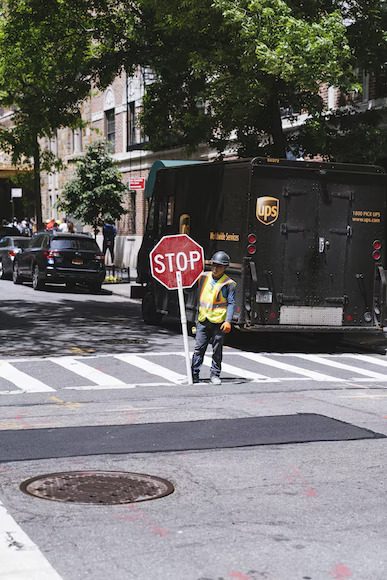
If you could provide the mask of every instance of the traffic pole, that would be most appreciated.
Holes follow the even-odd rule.
[[[181,271],[177,270],[176,273],[176,278],[180,311],[180,315],[181,319],[184,348],[185,357],[187,374],[188,385],[193,385],[192,371],[191,367],[189,349],[188,340],[187,323],[182,281]]]

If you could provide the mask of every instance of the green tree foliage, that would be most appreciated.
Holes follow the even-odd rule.
[[[141,32],[137,42],[143,42],[143,55],[156,74],[156,81],[150,86],[146,100],[143,121],[151,140],[151,147],[167,146],[184,143],[193,146],[204,140],[222,149],[234,131],[242,154],[257,154],[266,138],[265,152],[285,155],[286,141],[281,128],[280,106],[291,106],[296,110],[303,108],[314,111],[322,107],[318,95],[320,83],[326,82],[337,85],[350,85],[350,50],[341,14],[335,6],[315,0],[302,9],[302,3],[289,0],[199,0],[192,2],[181,0],[143,0]]]
[[[324,147],[329,141],[331,148],[328,154],[332,157],[342,149],[341,129],[348,135],[347,143],[351,145],[349,122],[355,119],[351,111],[346,121],[341,114],[333,122],[327,118],[320,92],[321,84],[333,85],[347,92],[359,88],[356,72],[357,68],[363,68],[370,72],[380,73],[386,65],[386,0],[194,0],[139,0],[139,25],[134,34],[140,63],[151,67],[156,72],[155,81],[149,86],[144,105],[143,121],[145,132],[150,136],[150,149],[187,145],[192,149],[202,142],[207,142],[222,152],[231,136],[236,140],[240,155],[273,154],[283,156],[293,143],[291,132],[283,133],[280,112],[284,108],[298,112],[308,112],[311,116],[310,134],[297,134],[296,142],[309,152],[324,152]],[[374,121],[367,115],[361,118],[362,127],[369,127],[370,139],[374,132]],[[319,140],[327,121],[331,138]],[[352,160],[358,159],[357,147]],[[346,127],[337,123],[338,119],[344,122]]]
[[[335,111],[317,111],[310,118],[295,139],[296,148],[310,155],[320,154],[327,159],[344,162],[377,163],[387,167],[387,107],[380,106],[373,110],[368,110],[357,101],[355,92],[351,99],[351,94],[342,108]],[[387,2],[383,0],[347,0],[342,8],[347,25],[347,35],[351,48],[351,61],[353,67],[370,75],[371,79],[384,81],[383,97],[387,96]]]
[[[88,96],[92,81],[105,86],[113,77],[121,59],[119,41],[128,31],[128,9],[118,0],[25,0],[2,0],[1,5],[0,30],[0,105],[14,109],[13,127],[0,131],[0,146],[11,153],[15,164],[23,159],[34,158],[36,208],[37,220],[41,225],[40,178],[41,154],[38,140],[43,137],[50,137],[57,128],[64,126],[76,126],[80,124],[79,105]]]
[[[65,213],[73,216],[85,224],[92,226],[96,237],[100,226],[108,219],[118,220],[126,211],[122,206],[124,195],[127,191],[127,187],[122,182],[120,173],[107,150],[107,146],[103,143],[97,143],[89,146],[86,155],[78,160],[75,177],[66,183],[58,208]]]

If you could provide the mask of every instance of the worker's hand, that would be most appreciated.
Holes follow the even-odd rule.
[[[226,321],[221,325],[220,330],[224,333],[226,334],[230,333],[231,329],[231,323]]]

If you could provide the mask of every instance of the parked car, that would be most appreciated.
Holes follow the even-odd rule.
[[[20,236],[8,236],[0,238],[0,279],[12,278],[13,269],[13,265],[14,259],[17,253],[18,253],[30,243],[30,239],[19,235]]]
[[[13,282],[18,285],[24,281],[32,281],[34,290],[40,290],[48,283],[65,283],[67,287],[74,287],[77,283],[87,285],[92,291],[99,291],[106,274],[103,255],[95,240],[85,234],[78,234],[55,232],[41,232],[33,235],[28,246],[15,256],[13,267]]]

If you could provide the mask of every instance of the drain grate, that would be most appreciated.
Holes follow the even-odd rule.
[[[144,474],[125,472],[103,471],[78,471],[74,472],[65,472],[42,475],[26,480],[19,487],[25,493],[40,498],[55,501],[75,503],[109,505],[139,502],[157,499],[173,493],[174,487],[169,481],[155,476]]]

